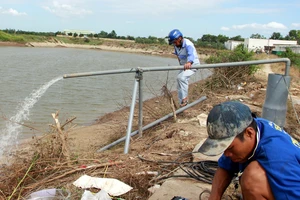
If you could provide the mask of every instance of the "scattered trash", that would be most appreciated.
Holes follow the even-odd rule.
[[[94,194],[91,192],[87,190],[85,190],[82,196],[81,200],[112,200],[111,198],[105,190],[100,190],[98,193]]]
[[[182,130],[180,130],[178,134],[185,137],[188,136],[189,136],[190,133],[186,131]]]
[[[160,188],[160,185],[159,184],[155,184],[155,185],[149,188],[148,189],[149,192],[152,193],[153,193]]]
[[[208,118],[207,114],[201,113],[201,114],[197,116],[197,118],[199,121],[200,126],[202,127],[206,127],[207,116]]]
[[[27,200],[62,200],[68,200],[70,198],[71,194],[68,190],[65,190],[53,188],[51,189],[46,189],[35,192],[32,193],[25,198]]]
[[[244,89],[243,86],[244,86],[248,83],[244,82],[243,82],[237,85],[237,87],[238,90]]]
[[[91,188],[96,188],[107,191],[111,196],[119,196],[126,193],[132,189],[134,189],[132,187],[116,179],[110,178],[100,178],[92,177],[87,175],[83,175],[72,184],[76,186],[84,189]]]
[[[139,172],[135,174],[138,175],[153,175],[157,176],[158,174],[158,172],[156,171],[147,171],[145,172]]]

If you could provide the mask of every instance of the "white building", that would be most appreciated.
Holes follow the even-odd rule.
[[[95,34],[95,32],[94,31],[82,30],[74,30],[66,29],[62,32],[66,35],[69,35],[67,34],[72,33],[73,36],[75,33],[79,35],[82,34],[86,36],[90,34]]]
[[[274,49],[272,50],[277,53],[277,51],[280,55],[280,52],[285,52],[287,47],[291,49],[291,51],[295,53],[300,54],[300,45],[287,45],[289,46],[285,45],[276,45]]]
[[[234,50],[236,47],[237,46],[240,44],[241,44],[245,43],[243,41],[239,41],[229,40],[224,43],[226,49],[230,50]]]
[[[276,47],[276,46],[280,46],[284,45],[285,47],[298,45],[297,44],[297,41],[287,40],[282,40],[264,39],[258,39],[248,38],[244,40],[244,47],[248,49],[250,51],[258,51],[265,52],[266,50],[270,50]]]

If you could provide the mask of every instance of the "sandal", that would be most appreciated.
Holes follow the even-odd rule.
[[[187,99],[183,99],[180,105],[180,107],[183,107],[187,105],[188,104],[188,100]]]

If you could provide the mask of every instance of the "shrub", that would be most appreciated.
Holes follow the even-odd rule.
[[[300,54],[294,53],[290,48],[286,48],[286,51],[281,54],[280,57],[285,57],[290,59],[291,61],[291,65],[295,65],[296,67],[300,69]]]
[[[224,87],[229,88],[239,83],[244,82],[259,69],[258,66],[254,65],[250,65],[246,66],[224,67],[216,68],[215,67],[214,72],[210,79],[208,79],[208,84],[212,87]],[[244,48],[243,44],[237,46],[234,50],[235,51],[227,51],[217,52],[216,55],[212,56],[208,59],[205,61],[208,63],[219,63],[236,62],[254,60],[254,55],[256,54],[252,51],[248,52],[248,50]]]

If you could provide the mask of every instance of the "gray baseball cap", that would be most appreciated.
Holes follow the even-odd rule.
[[[230,145],[236,136],[241,133],[251,124],[253,119],[252,114],[249,107],[239,102],[235,101],[227,101],[229,102],[224,102],[213,107],[208,116],[207,121],[207,127],[208,137],[198,150],[201,153],[209,156],[213,156],[218,155],[224,152]]]

